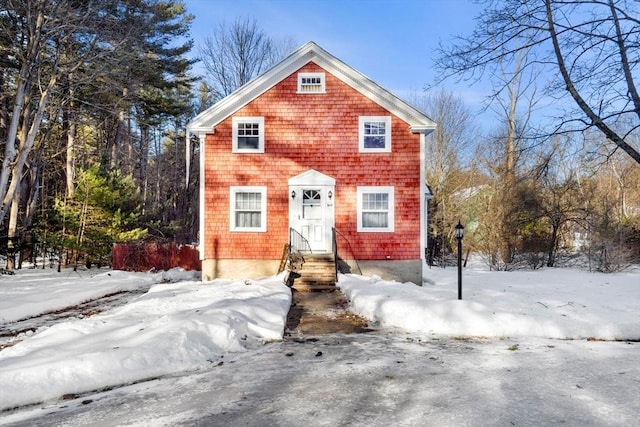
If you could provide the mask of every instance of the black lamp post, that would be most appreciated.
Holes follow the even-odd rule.
[[[464,236],[464,227],[459,220],[459,222],[455,227],[455,236],[457,240],[458,244],[458,299],[461,300],[462,298],[462,240]]]

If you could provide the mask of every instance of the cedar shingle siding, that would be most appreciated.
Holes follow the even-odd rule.
[[[409,125],[311,61],[301,68],[298,72],[326,72],[326,94],[297,94],[297,71],[283,80],[215,126],[215,132],[206,135],[204,157],[204,222],[206,239],[202,244],[204,258],[227,259],[279,259],[289,236],[289,202],[288,179],[312,168],[335,179],[335,226],[349,241],[357,259],[381,260],[388,259],[402,260],[420,258],[420,135],[411,133]],[[395,186],[395,233],[356,233],[356,186]],[[230,232],[229,186],[267,186],[267,232]],[[360,153],[358,149],[358,120],[360,116],[392,116],[392,153]],[[232,116],[240,117],[257,116],[265,117],[265,153],[232,153]]]

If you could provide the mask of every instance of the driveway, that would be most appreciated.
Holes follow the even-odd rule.
[[[349,312],[341,293],[295,294],[284,340],[261,345],[242,353],[229,353],[203,370],[162,377],[99,392],[67,396],[67,400],[49,403],[0,414],[0,424],[15,426],[394,426],[529,426],[552,425],[579,426],[626,426],[635,424],[640,413],[640,342],[569,341],[533,338],[503,339],[481,337],[470,339],[438,335],[423,336],[387,329],[369,328],[364,321]]]

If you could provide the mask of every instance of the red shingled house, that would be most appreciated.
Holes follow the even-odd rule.
[[[202,260],[202,279],[254,277],[272,275],[278,271],[286,245],[291,243],[293,251],[336,254],[351,265],[355,261],[363,273],[420,284],[425,264],[427,205],[430,194],[425,181],[425,138],[436,126],[427,116],[333,56],[313,42],[309,42],[269,70],[203,112],[187,125],[187,134],[200,139],[200,224],[199,247]]]

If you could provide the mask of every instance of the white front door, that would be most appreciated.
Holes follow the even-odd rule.
[[[296,250],[316,252],[331,252],[333,248],[332,234],[334,225],[334,203],[335,180],[316,171],[312,170],[289,180],[289,226],[300,236],[292,236],[292,241],[301,236],[300,242],[294,241],[290,242],[298,246]]]
[[[300,222],[299,220],[300,233],[308,242],[312,251],[323,251],[327,250],[325,242],[325,207],[323,201],[322,189],[318,188],[312,189],[302,189],[301,209]]]

